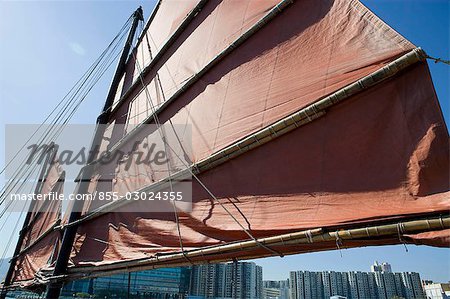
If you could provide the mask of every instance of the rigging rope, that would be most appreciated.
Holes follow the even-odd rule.
[[[54,140],[61,134],[65,127],[68,121],[72,116],[75,112],[78,107],[84,99],[87,94],[91,89],[94,86],[92,86],[72,110],[70,114],[65,120],[62,125],[58,127],[57,131],[53,134],[54,135],[48,139],[53,140]],[[26,179],[22,181],[22,183],[15,192],[17,193],[22,189],[23,185],[27,182],[31,175],[31,174],[36,168],[38,164],[33,163],[34,161],[38,159],[38,157],[35,157],[32,162],[32,163],[29,164],[25,170],[24,174],[25,176],[29,168],[33,165],[32,171],[28,173]],[[12,182],[14,182],[13,186],[8,190],[5,190],[1,195],[2,197],[5,193],[7,194],[13,190],[17,184],[21,181],[16,178],[15,181],[13,178]],[[97,76],[97,77],[94,84],[97,82],[100,77],[101,76]],[[0,204],[6,200],[6,196],[5,196],[0,203]],[[103,74],[106,69],[100,73]],[[23,164],[22,168],[22,170],[24,166]],[[47,133],[45,137],[47,137]],[[110,61],[113,62],[114,60]],[[2,216],[1,214],[0,217]]]
[[[185,163],[185,162],[166,141],[164,137],[163,139],[164,143],[172,152],[186,168],[195,179],[200,185],[209,195],[213,199],[221,206],[224,210],[241,228],[247,235],[250,238],[254,241],[261,247],[269,251],[274,254],[278,255],[282,257],[283,254],[265,245],[260,242],[252,235],[250,231],[243,226],[240,222],[224,205],[207,187],[193,172],[190,166]],[[139,67],[138,71],[140,80],[147,99],[152,107],[152,116],[158,129],[161,125],[153,105],[148,89],[143,80],[142,76],[142,72],[139,63],[136,59],[137,66]],[[171,177],[169,177],[169,181],[171,181]],[[175,132],[173,125],[172,128]],[[183,255],[185,254],[183,249]]]
[[[136,56],[132,50],[132,54],[135,61],[135,66],[137,67],[141,83],[145,89],[147,102],[149,103],[154,116],[154,120],[157,126],[158,131],[164,143],[164,151],[167,157],[167,149],[165,137],[158,118],[155,113],[156,110],[151,99],[147,93],[147,86],[144,84],[142,76],[142,71],[138,60]],[[178,236],[181,250],[183,255],[188,262],[192,264],[191,260],[187,256],[185,253],[184,246],[182,239],[181,231],[176,203],[173,201],[171,201],[174,212]],[[170,192],[173,193],[173,188],[172,175],[169,163],[170,163],[170,159],[168,159],[167,166],[168,176],[169,180]]]
[[[83,101],[98,81],[116,59],[120,52],[116,50],[122,42],[131,23],[132,16],[131,15],[119,32],[100,56],[91,66],[86,72],[75,84],[39,126],[3,168],[0,173],[1,174],[9,167],[19,154],[34,137],[48,120],[53,116],[50,128],[45,131],[38,139],[37,145],[38,147],[50,140],[53,141],[58,137]],[[30,177],[34,172],[39,163],[33,163],[38,157],[34,157],[32,163],[27,163],[26,157],[15,171],[11,179],[3,186],[0,197],[0,205],[2,205],[6,199],[6,195],[15,189],[18,184],[21,183],[17,190],[21,190]],[[25,204],[18,218],[2,255],[2,263],[4,262],[4,258],[9,249],[19,224],[21,221],[25,210],[26,204]],[[12,204],[8,203],[0,215],[0,219]],[[8,220],[10,215],[9,213],[7,218],[2,226],[3,227]],[[56,126],[62,119],[63,121],[61,126]],[[24,175],[27,178],[23,179]]]
[[[17,188],[16,193],[19,193],[23,188],[29,180],[29,179],[35,172],[38,168],[38,164],[36,163],[37,164],[33,164],[33,166],[31,170],[27,175],[27,177],[23,180],[22,181],[21,185]],[[6,205],[2,212],[0,214],[0,220],[14,201],[12,200],[10,200]],[[6,196],[5,198],[2,200],[6,200]],[[18,180],[15,185],[19,182]]]
[[[13,230],[12,230],[2,254],[0,264],[0,268],[2,267],[5,260],[6,254],[7,254],[16,233],[19,223],[23,222],[21,220],[24,214],[25,209],[27,206],[27,204],[24,204],[20,213],[18,217],[14,226]]]
[[[49,141],[54,141],[62,132],[67,124],[91,90],[116,59],[121,52],[116,50],[122,43],[126,35],[127,29],[130,26],[132,17],[130,16],[119,32],[99,57],[75,84],[21,147],[1,171],[0,174],[4,172],[12,163],[26,146],[37,134],[47,121],[52,117],[52,121],[49,128],[38,138],[37,145],[39,147]],[[6,195],[13,191],[20,182],[22,182],[15,192],[20,191],[33,173],[39,164],[34,162],[39,158],[35,156],[31,163],[26,163],[28,158],[25,158],[13,174],[11,179],[5,183],[2,189],[0,197],[0,206],[4,203],[7,197]],[[25,203],[12,231],[2,255],[1,266],[15,236],[19,223],[23,222],[22,218],[27,205]],[[0,220],[6,212],[11,206],[11,202],[8,202],[0,215]],[[7,223],[11,213],[9,213],[2,227]],[[61,119],[63,123],[59,126]]]
[[[53,133],[52,131],[55,125],[52,125],[51,129],[47,131],[42,140],[38,145],[39,146],[46,143],[46,142],[55,140],[58,137],[65,127],[67,123],[86,96],[93,86],[88,89],[85,95],[81,98],[66,118],[61,126],[58,126],[56,131]],[[17,174],[10,180],[13,185],[5,186],[6,187],[0,196],[0,198],[6,194],[11,192],[19,182],[18,175],[26,175],[27,172],[32,165],[37,166],[33,163],[39,158],[35,156],[32,162],[26,166],[24,159],[23,164],[18,170]],[[95,82],[94,84],[98,81],[99,77],[98,75],[95,79],[94,77]],[[0,202],[0,204],[3,203],[6,198],[5,196]],[[55,123],[59,121],[61,115],[55,120]],[[28,179],[30,175],[28,175],[26,179]],[[67,108],[70,108],[74,105],[72,105]],[[20,187],[17,191],[21,190]],[[51,132],[54,135],[50,135]],[[102,73],[104,73],[105,69]]]
[[[3,169],[2,172],[6,169],[24,148],[30,140],[34,137],[44,124],[53,114],[57,107],[62,106],[58,113],[54,116],[50,125],[50,129],[46,130],[40,137],[37,143],[38,146],[45,144],[50,140],[55,140],[61,133],[70,119],[84,100],[87,95],[121,52],[115,53],[122,42],[124,38],[131,21],[131,16],[124,24],[119,32],[108,46],[102,53],[98,59],[94,62],[88,70],[77,82],[44,121],[36,130]],[[37,157],[27,165],[25,157],[21,165],[14,173],[8,183],[2,189],[0,197],[0,205],[4,203],[7,194],[11,192],[17,185],[20,179],[26,174]],[[57,126],[61,119],[63,119],[62,124]]]
[[[8,213],[6,218],[5,218],[3,223],[1,227],[0,228],[0,232],[2,232],[4,227],[8,221],[9,218],[12,213]],[[18,201],[13,201],[11,210],[13,210],[16,205]],[[2,215],[6,212],[6,208],[5,210],[1,212],[3,213],[1,215]],[[0,217],[1,220],[1,216]]]
[[[123,26],[119,32],[119,34],[114,38],[110,44],[107,49],[105,49],[101,55],[89,68],[82,76],[74,85],[69,91],[60,101],[53,109],[49,114],[39,126],[22,146],[18,151],[5,166],[4,166],[0,172],[0,174],[2,174],[12,162],[24,148],[28,143],[36,134],[57,109],[60,105],[61,106],[70,94],[77,86],[87,75],[90,71],[91,69],[95,67],[96,62],[100,60],[102,56],[107,50],[114,42],[117,38],[118,36],[122,34],[124,30],[128,27],[131,19],[131,17],[130,17]]]
[[[435,58],[428,55],[426,55],[426,58],[432,60],[436,63],[443,63],[449,65],[450,65],[450,60],[444,60],[440,58]]]

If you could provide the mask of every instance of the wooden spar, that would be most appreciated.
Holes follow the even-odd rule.
[[[208,1],[209,0],[201,0],[191,11],[184,19],[180,25],[164,44],[162,47],[151,61],[148,66],[144,68],[139,76],[145,77],[154,67],[158,63],[162,57],[172,45],[191,22],[198,14]],[[139,77],[130,87],[120,98],[116,105],[112,109],[112,113],[118,110],[125,101],[141,84]],[[153,18],[151,18],[148,22],[142,36],[140,37],[139,42],[142,41],[143,38],[148,29]],[[156,6],[159,7],[161,0],[160,0]],[[151,17],[154,17],[153,13]]]
[[[19,252],[17,255],[13,256],[13,258],[18,258],[18,257],[26,252],[34,246],[48,235],[55,230],[55,228],[59,225],[60,221],[59,219],[58,221],[42,233],[40,234],[38,238],[37,238],[30,244]]]
[[[151,123],[156,115],[160,114],[170,104],[174,101],[190,87],[202,78],[204,74],[205,74],[228,55],[241,45],[249,38],[257,32],[278,15],[294,1],[292,0],[283,0],[269,11],[269,12],[250,28],[210,61],[197,73],[190,77],[190,79],[168,99],[159,106],[154,113],[150,114],[143,122],[138,125],[121,139],[108,151],[104,153],[106,155],[114,152],[127,143],[132,138],[141,131],[145,124]],[[138,84],[142,85],[142,81],[138,80],[132,85]],[[97,160],[89,164],[97,163],[101,158],[101,157]],[[126,93],[123,98],[128,94]]]
[[[107,124],[109,120],[108,118],[110,114],[110,107],[112,107],[114,100],[121,78],[125,71],[126,66],[126,62],[130,51],[133,39],[136,32],[137,26],[139,21],[143,21],[143,12],[140,6],[135,12],[133,16],[134,18],[131,28],[122,52],[117,64],[115,73],[111,82],[107,97],[101,114],[99,115],[97,123],[100,124]]]
[[[191,177],[191,173],[196,175],[218,166],[251,150],[258,147],[317,119],[325,114],[327,109],[339,103],[360,92],[380,83],[385,80],[392,77],[402,70],[415,63],[425,60],[425,52],[420,48],[416,48],[388,64],[382,68],[341,89],[310,105],[245,138],[240,140],[233,144],[190,166],[190,169],[184,169],[171,175],[171,180],[180,180]],[[98,217],[104,213],[112,211],[131,202],[122,197],[120,200],[110,202],[96,209],[75,222],[69,222],[66,226],[76,225]],[[135,191],[138,192],[156,192],[169,186],[169,181],[167,178]]]
[[[147,21],[137,41],[136,47],[140,45],[139,44],[143,39],[149,27],[157,13],[161,5],[162,0],[158,0]]]
[[[59,219],[53,225],[39,235],[40,236],[33,241],[33,242],[23,249],[15,256],[12,258],[16,258],[21,255],[27,251],[43,239],[49,234],[57,228],[61,221],[61,219]],[[22,229],[24,230],[29,228],[28,227],[33,227],[38,218],[34,216],[34,218],[30,220],[26,228]],[[64,182],[65,180],[65,172],[63,171],[58,180],[58,184],[60,182]],[[57,149],[55,147],[55,153],[53,159],[55,159],[57,153]],[[48,169],[47,172],[48,173],[50,169]],[[41,190],[38,192],[41,193]],[[40,188],[42,189],[42,185]],[[47,177],[47,173],[46,176],[44,177]],[[37,211],[40,212],[42,211]]]
[[[151,185],[147,186],[135,191],[136,192],[158,192],[170,186],[170,180],[175,181],[181,181],[187,179],[191,179],[192,174],[196,175],[201,173],[227,161],[235,157],[230,155],[229,154],[228,159],[220,159],[220,161],[205,159],[191,166],[190,168],[182,170],[172,174],[170,178],[166,178]],[[133,202],[128,200],[124,196],[116,201],[112,201],[94,210],[78,220],[74,222],[70,222],[64,225],[67,227],[79,224],[95,218],[105,213],[114,211],[116,209]],[[307,119],[307,118],[301,120],[296,123],[296,126],[299,127],[311,122],[325,114],[325,112],[319,112],[314,115]],[[253,148],[252,146],[247,148],[243,148],[238,152],[236,154],[240,155]],[[266,143],[260,142],[259,145]],[[60,227],[57,227],[58,230]]]
[[[122,76],[125,71],[126,63],[130,50],[132,42],[136,32],[139,21],[143,20],[143,12],[140,6],[133,14],[133,21],[115,71],[102,112],[97,119],[97,124],[107,124],[109,119],[110,111],[109,107],[112,105]],[[65,228],[64,232],[53,272],[55,276],[61,275],[66,272],[69,259],[77,231],[77,225]],[[83,194],[87,193],[90,181],[93,171],[93,167],[86,167],[81,170],[83,180],[79,183],[78,193]],[[91,145],[90,154],[88,161],[92,161],[95,157],[95,150],[101,143],[105,127],[103,126],[97,126],[95,130],[94,137]],[[58,299],[63,285],[57,282],[48,284],[46,295],[46,299]],[[82,201],[76,201],[69,217],[69,222],[77,221],[81,216]]]
[[[275,236],[216,246],[207,248],[185,251],[184,254],[180,252],[132,261],[122,262],[108,265],[88,266],[69,268],[67,275],[58,277],[47,277],[46,280],[60,279],[67,280],[71,280],[97,277],[132,271],[139,271],[159,268],[171,266],[188,266],[194,264],[215,263],[220,262],[231,261],[233,258],[224,258],[219,255],[225,254],[258,248],[260,243],[271,246],[298,245],[302,244],[306,246],[311,244],[336,241],[337,239],[344,240],[365,240],[373,238],[399,237],[405,234],[414,234],[450,228],[450,216],[446,215],[438,218],[424,218],[402,222],[382,224],[378,225],[344,229],[329,228],[330,231],[320,228],[301,231],[294,233]],[[248,259],[272,256],[274,254],[267,253],[257,256],[249,256],[242,259]],[[202,262],[194,259],[199,257],[202,257]],[[295,254],[299,251],[293,251],[286,254]],[[186,261],[187,256],[191,261]]]
[[[14,272],[16,262],[19,255],[20,254],[24,239],[31,222],[35,219],[31,219],[36,202],[32,201],[31,203],[24,221],[23,226],[19,234],[19,236],[13,256],[10,261],[10,264],[6,275],[4,281],[2,289],[0,291],[0,299],[6,299],[7,289],[10,284],[11,284],[12,276]],[[48,155],[42,167],[35,189],[35,194],[41,193],[43,186],[45,180],[49,174],[52,163],[55,159],[57,153],[57,149],[52,141],[47,147]]]

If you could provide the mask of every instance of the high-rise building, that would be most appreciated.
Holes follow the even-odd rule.
[[[299,298],[297,292],[297,287],[296,287],[298,282],[297,279],[297,272],[293,271],[291,271],[289,277],[289,290],[290,288],[289,294],[289,298],[291,299],[295,299]]]
[[[386,289],[383,277],[383,273],[381,272],[375,271],[377,272],[372,272],[374,273],[376,288],[378,297],[376,298],[383,299],[389,299],[386,294]]]
[[[392,268],[390,264],[386,262],[381,263],[381,264],[376,261],[375,261],[373,265],[371,267],[371,272],[390,272],[388,273],[392,272]]]
[[[394,273],[394,277],[395,283],[396,292],[399,294],[403,294],[405,293],[404,286],[402,280],[402,274],[400,273]]]
[[[262,272],[262,267],[258,266],[252,262],[238,262],[236,263],[213,264],[193,266],[191,270],[191,277],[189,294],[198,298],[228,298],[251,299],[261,299],[263,295]]]
[[[413,272],[408,272],[409,277],[410,277],[414,294],[414,298],[426,298],[425,296],[425,292],[424,292],[419,273]]]
[[[299,271],[292,271],[290,274],[290,299],[317,299],[334,297],[339,296],[351,299],[389,299],[397,297],[408,299],[422,299],[426,298],[421,285],[419,274],[410,272],[398,273],[386,272],[382,271],[366,272],[355,271],[349,272],[343,272],[325,271],[321,272]]]
[[[383,272],[382,274],[385,287],[386,295],[387,298],[391,298],[397,296],[401,296],[401,293],[397,293],[395,282],[395,277],[393,273],[389,272]]]
[[[263,299],[289,299],[290,294],[289,292],[290,288],[289,284],[289,280],[285,280],[277,281],[265,280],[267,281],[263,281]]]
[[[381,265],[381,269],[383,272],[390,273],[392,272],[392,268],[390,264],[386,262],[383,262]]]
[[[290,298],[289,295],[290,294],[289,289],[289,278],[288,280],[284,280],[280,281],[280,298],[278,299],[288,299]]]
[[[358,298],[363,299],[370,299],[370,295],[369,286],[368,276],[366,272],[362,272],[358,271],[357,273],[356,271],[356,276],[358,291]]]
[[[433,299],[445,299],[450,298],[450,283],[434,283],[431,281],[424,281],[424,290],[426,294],[426,298]]]
[[[331,296],[338,295],[347,294],[348,290],[348,279],[346,275],[343,276],[342,273],[331,271],[318,272],[302,271],[297,271],[295,272],[290,272],[290,294],[292,299],[325,298],[330,298]]]
[[[350,292],[348,294],[349,298],[358,298],[358,288],[357,281],[356,272],[349,272],[348,274],[349,288]]]
[[[263,299],[279,299],[281,295],[280,293],[280,289],[278,288],[263,288]]]
[[[403,285],[402,283],[404,292],[403,295],[406,299],[419,298],[425,298],[423,291],[417,291],[418,289],[422,287],[418,273],[414,273],[414,275],[410,272],[403,272],[401,274]],[[418,283],[419,283],[420,287],[418,287],[413,284]]]
[[[230,283],[232,275],[232,271],[227,271],[226,264],[206,264],[208,265],[194,266],[191,269],[191,279],[189,295],[203,296],[208,298],[219,297],[224,297],[231,296],[230,293],[232,291],[227,289],[226,284]]]

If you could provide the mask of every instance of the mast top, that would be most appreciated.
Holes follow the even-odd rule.
[[[137,20],[144,21],[143,15],[143,11],[142,6],[139,6],[135,12],[134,11],[133,17],[135,17],[139,19]]]

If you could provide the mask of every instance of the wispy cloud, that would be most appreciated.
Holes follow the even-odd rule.
[[[75,42],[70,42],[69,45],[70,49],[76,54],[81,56],[85,55],[86,51],[79,43]]]

